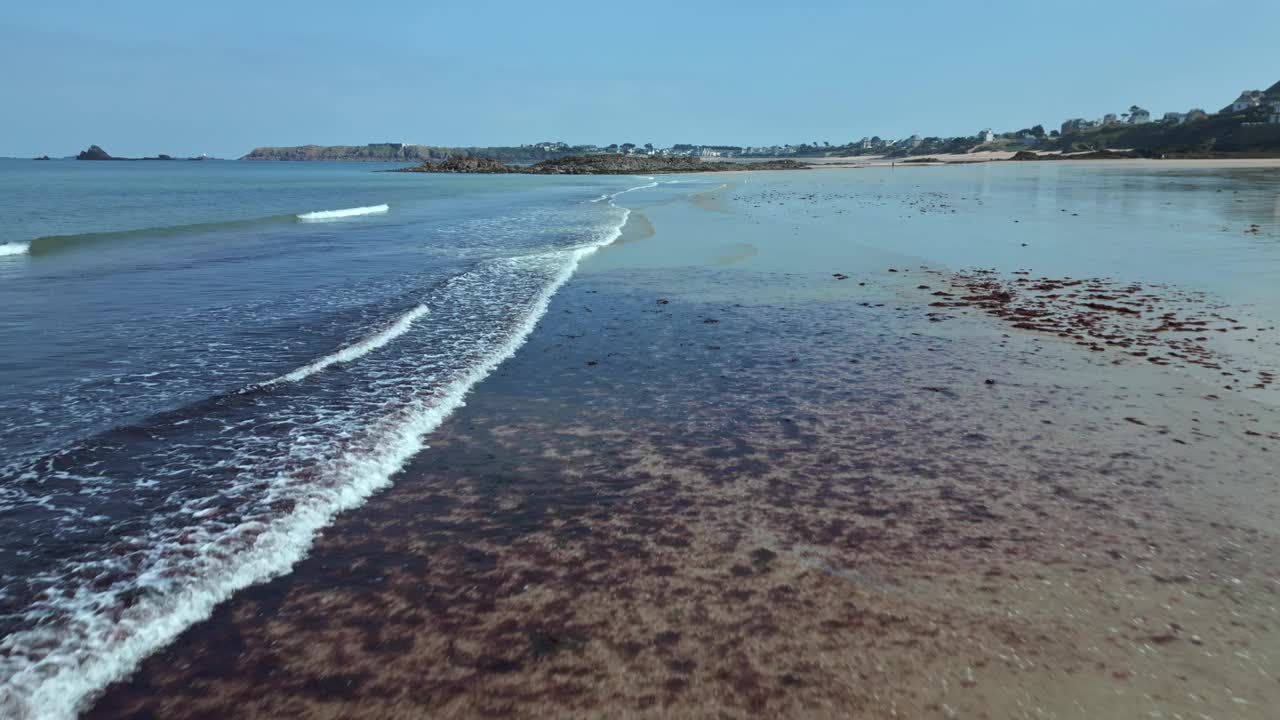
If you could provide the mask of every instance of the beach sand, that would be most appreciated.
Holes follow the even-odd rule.
[[[988,150],[962,154],[943,153],[891,158],[883,156],[838,156],[801,159],[819,169],[896,166],[900,167],[927,166],[937,163],[906,161],[931,160],[951,164],[1003,161],[1011,159],[1018,151],[992,151]],[[1119,158],[1102,160],[1076,160],[1071,162],[1110,165],[1116,164],[1137,167],[1147,166],[1158,167],[1213,168],[1245,168],[1249,167],[1268,168],[1280,167],[1280,158],[1161,159],[1143,158]],[[1048,156],[1064,154],[1057,151],[1038,151],[1030,147],[1029,151]],[[1067,153],[1068,158],[1074,153]]]
[[[779,199],[771,217],[742,211],[743,176],[726,183],[717,176],[695,191],[638,204],[622,239],[584,262],[522,350],[482,384],[387,490],[330,526],[293,573],[240,593],[104,695],[86,717],[396,718],[463,717],[1270,718],[1280,703],[1280,498],[1274,480],[1280,418],[1273,404],[1214,389],[1178,368],[1123,362],[1045,333],[1018,331],[976,309],[952,308],[940,323],[929,304],[946,271],[893,250],[839,249],[812,242],[797,220],[823,199]]]

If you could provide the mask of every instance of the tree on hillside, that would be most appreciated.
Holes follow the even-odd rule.
[[[1037,124],[1030,129],[1030,134],[1038,138],[1045,138],[1045,130],[1043,125]]]

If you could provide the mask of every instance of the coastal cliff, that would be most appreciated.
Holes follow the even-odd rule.
[[[469,147],[451,147],[397,143],[373,143],[365,145],[349,146],[344,145],[332,146],[310,145],[279,147],[257,147],[240,159],[256,161],[314,161],[423,162],[460,157],[489,159],[509,163],[533,163],[572,154],[571,147],[551,144],[518,146]]]
[[[572,156],[549,160],[526,166],[512,166],[493,160],[474,158],[451,158],[438,162],[425,162],[418,166],[386,171],[391,172],[495,174],[585,175],[658,174],[759,170],[784,170],[807,169],[807,164],[791,160],[743,163],[725,162],[705,162],[696,157],[633,156],[602,154],[598,155]]]

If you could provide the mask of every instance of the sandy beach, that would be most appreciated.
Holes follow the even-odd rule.
[[[953,153],[931,154],[897,158],[890,158],[882,156],[857,156],[804,158],[804,161],[820,169],[897,166],[901,167],[928,166],[935,163],[930,162],[958,164],[965,163],[981,163],[1011,160],[1016,151],[977,151],[971,153],[957,154]],[[1233,168],[1269,168],[1280,167],[1280,158],[1161,159],[1147,158],[1119,158],[1102,160],[1077,160],[1072,162],[1110,165],[1115,164],[1136,167]],[[1045,156],[1063,155],[1055,151],[1040,152]],[[1046,160],[1052,162],[1053,158]]]
[[[1015,293],[1019,277],[1072,277],[1087,253],[1067,244],[1147,205],[1089,205],[1065,179],[992,250],[952,246],[950,238],[997,237],[980,213],[1000,200],[982,189],[983,175],[957,175],[962,190],[916,187],[876,169],[688,178],[624,197],[631,212],[622,238],[585,260],[522,349],[479,386],[386,490],[327,528],[292,573],[241,592],[100,698],[86,717],[400,718],[455,717],[1269,718],[1280,701],[1280,494],[1274,484],[1280,425],[1274,387],[1235,381],[1276,372],[1275,307],[1262,299],[1247,304],[1255,316],[1187,350],[1184,345],[1129,347],[1149,326],[1119,327],[1129,313],[1080,306],[1145,302],[1134,314],[1194,323],[1236,302],[1149,280],[1117,254],[1113,282],[1142,285],[1125,298],[1051,307],[1069,333],[1018,327],[1000,287],[975,288],[968,268],[996,266]],[[1268,209],[1266,196],[1241,203],[1230,239]],[[867,173],[885,174],[856,187],[838,184]],[[862,217],[904,218],[871,226]]]

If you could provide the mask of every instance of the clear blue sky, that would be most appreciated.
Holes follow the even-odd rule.
[[[1157,114],[1197,106],[1216,111],[1244,89],[1264,88],[1280,79],[1280,0],[840,1],[529,2],[220,0],[201,4],[168,0],[9,0],[0,16],[0,156],[69,155],[95,142],[118,156],[167,153],[239,156],[257,145],[340,144],[391,141],[446,145],[516,144],[540,141],[766,144],[824,140],[839,144],[868,135],[969,135],[984,127],[1011,130],[1039,123],[1055,128],[1065,117],[1093,117],[1137,103]]]

